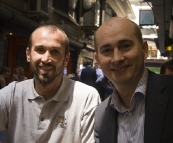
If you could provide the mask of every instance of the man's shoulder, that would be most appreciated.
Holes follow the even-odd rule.
[[[7,92],[15,90],[13,89],[19,90],[23,90],[27,88],[28,88],[31,83],[33,79],[27,79],[29,80],[25,80],[20,82],[14,81],[10,83],[8,84],[10,85],[5,86],[2,90],[1,88],[1,92],[6,92],[7,90]]]
[[[32,84],[33,83],[33,79],[27,79],[19,82],[15,82],[15,83],[17,87],[28,88],[28,86]]]
[[[100,122],[104,117],[108,118],[109,115],[113,113],[111,112],[114,112],[116,110],[112,108],[114,107],[111,107],[110,103],[111,97],[110,96],[98,105],[95,111],[95,120],[99,121]]]
[[[75,88],[79,88],[77,89],[80,90],[86,89],[87,91],[91,91],[89,90],[94,91],[92,90],[96,91],[98,91],[96,89],[91,86],[90,86],[79,81],[75,81]]]
[[[157,90],[158,91],[162,92],[163,90],[165,91],[169,91],[170,95],[173,91],[172,89],[173,81],[173,76],[171,75],[158,74],[151,72],[149,72],[148,77],[148,88]]]
[[[10,84],[6,86],[0,90],[0,100],[2,99],[10,105],[11,101],[11,100],[15,100],[16,99],[17,101],[23,98],[20,96],[22,96],[26,98],[28,98],[27,94],[29,94],[29,92],[32,92],[31,88],[31,84],[33,84],[33,83],[32,79],[29,80],[22,81],[20,82],[14,81],[10,83],[8,83]]]
[[[70,89],[71,87],[70,93],[71,95],[69,96],[73,98],[77,100],[75,101],[79,101],[82,105],[82,103],[87,102],[90,104],[94,104],[92,106],[94,107],[100,103],[101,102],[99,94],[97,90],[91,86],[85,84],[79,81],[74,81],[76,82],[72,85],[71,83],[71,85]]]
[[[93,67],[89,66],[88,66],[83,69],[81,70],[95,70]]]
[[[110,96],[107,98],[102,102],[98,105],[97,110],[98,112],[102,111],[101,112],[106,110],[104,109],[110,106],[111,96]]]
[[[99,94],[97,90],[93,87],[83,83],[79,81],[76,81],[74,87],[75,93],[77,93],[83,96],[83,97],[86,96],[91,95],[96,97],[97,95],[99,98]]]
[[[148,79],[149,80],[157,80],[159,83],[159,81],[163,83],[164,82],[168,83],[166,82],[172,82],[173,84],[173,76],[171,75],[159,74],[149,71],[148,74],[149,72],[148,76],[149,74]]]

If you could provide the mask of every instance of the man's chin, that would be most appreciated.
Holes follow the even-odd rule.
[[[55,80],[53,79],[38,79],[38,81],[42,84],[46,85],[49,84]]]
[[[49,84],[55,80],[55,78],[53,76],[52,78],[48,77],[50,78],[39,75],[34,76],[36,77],[36,79],[40,82],[38,83],[45,84],[43,85]]]

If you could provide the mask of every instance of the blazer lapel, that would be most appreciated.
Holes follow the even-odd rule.
[[[103,123],[101,126],[102,131],[101,129],[100,133],[102,140],[102,141],[99,142],[101,143],[117,143],[117,137],[118,133],[117,135],[118,129],[117,121],[118,117],[118,112],[112,107],[110,105],[111,98],[109,96],[109,102],[108,100],[107,105],[104,112]]]
[[[158,84],[161,83],[157,81],[155,77],[152,76],[150,72],[149,72],[147,93],[146,94],[145,114],[144,132],[144,143],[159,143],[160,141],[161,136],[163,127],[165,111],[166,111],[166,107],[168,100],[168,96],[163,95],[162,92],[165,90],[166,86],[160,85]]]

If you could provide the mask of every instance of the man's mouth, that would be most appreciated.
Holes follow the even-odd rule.
[[[53,69],[53,67],[47,66],[41,66],[40,69],[45,71],[49,71]]]
[[[127,67],[123,67],[115,69],[117,71],[121,71],[121,72],[125,70],[126,68]]]
[[[122,66],[124,67],[119,67],[113,68],[111,69],[117,72],[124,72],[127,68],[129,66]]]

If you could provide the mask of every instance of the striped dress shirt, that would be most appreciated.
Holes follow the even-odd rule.
[[[118,92],[115,88],[114,92],[114,96],[112,96],[111,105],[114,108],[119,112],[118,117],[118,143],[144,143],[144,128],[145,110],[145,101],[147,82],[148,72],[146,68],[145,67],[143,74],[131,99],[131,109],[127,109],[122,105],[121,100],[119,97]]]

